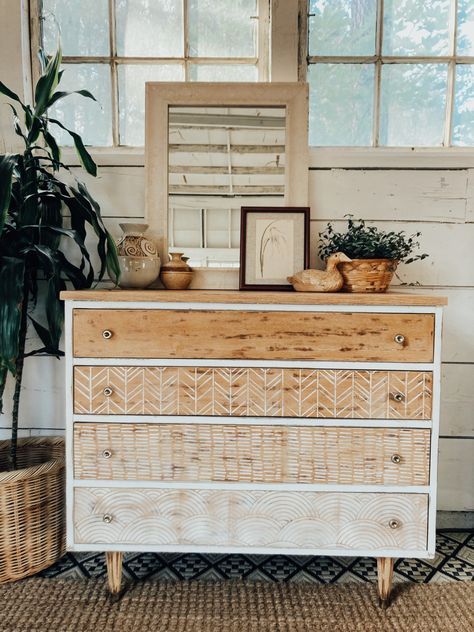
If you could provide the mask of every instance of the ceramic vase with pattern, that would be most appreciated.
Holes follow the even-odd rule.
[[[147,287],[156,280],[159,274],[161,263],[155,243],[144,235],[148,227],[147,224],[123,223],[119,225],[123,232],[117,243],[118,257],[121,271],[120,278],[118,283],[121,288],[136,289],[142,289]]]

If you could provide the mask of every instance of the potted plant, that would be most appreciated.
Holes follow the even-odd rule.
[[[53,563],[64,551],[63,499],[64,439],[43,437],[18,440],[18,419],[24,360],[34,354],[64,355],[59,347],[63,323],[63,308],[58,296],[68,280],[75,289],[89,288],[96,278],[101,279],[107,266],[118,275],[118,264],[114,242],[103,224],[99,207],[81,182],[70,186],[58,178],[58,172],[65,169],[53,130],[60,127],[70,133],[82,164],[89,174],[96,175],[96,166],[79,136],[48,115],[49,107],[70,93],[57,90],[61,75],[61,54],[60,50],[49,60],[41,53],[42,73],[36,85],[33,105],[24,104],[17,95],[0,82],[0,92],[16,103],[12,108],[14,129],[24,146],[22,153],[0,155],[0,413],[8,375],[14,379],[11,440],[0,442],[0,583],[32,574]],[[101,270],[94,272],[85,242],[87,228],[96,235]],[[40,341],[40,349],[26,349],[27,332],[32,327]],[[80,90],[82,97],[94,98],[88,91]]]
[[[420,245],[417,239],[422,234],[418,232],[409,236],[403,231],[396,232],[392,231],[388,232],[380,230],[375,226],[367,226],[364,220],[355,220],[349,215],[346,231],[336,232],[332,224],[328,223],[324,231],[319,234],[319,255],[324,261],[333,253],[342,252],[350,258],[352,262],[343,262],[338,266],[344,280],[343,291],[354,292],[382,292],[386,291],[400,262],[409,263],[426,258],[427,254],[412,254]]]

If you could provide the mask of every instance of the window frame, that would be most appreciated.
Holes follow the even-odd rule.
[[[373,144],[369,146],[309,146],[310,166],[317,168],[334,167],[347,168],[364,166],[371,168],[396,166],[402,164],[407,167],[439,168],[449,162],[449,166],[460,168],[472,167],[474,158],[474,147],[451,146],[452,127],[455,93],[455,82],[456,64],[474,64],[474,56],[455,56],[458,19],[457,12],[457,2],[451,2],[449,38],[450,54],[443,56],[387,56],[382,54],[383,32],[383,14],[384,0],[377,0],[376,15],[376,47],[375,54],[371,56],[309,56],[309,19],[308,0],[298,0],[299,45],[298,66],[298,81],[306,81],[309,65],[317,63],[374,63],[375,69],[372,133]],[[380,123],[381,69],[384,64],[408,64],[410,63],[448,63],[447,97],[446,101],[443,145],[437,147],[411,146],[379,146]]]
[[[116,13],[115,0],[108,0],[110,54],[105,56],[73,56],[63,55],[63,64],[97,63],[109,65],[111,74],[112,138],[112,146],[91,146],[93,156],[106,157],[114,162],[113,157],[118,155],[129,156],[133,160],[142,158],[143,165],[144,146],[121,145],[119,135],[119,114],[118,69],[121,64],[134,64],[149,65],[162,63],[184,67],[185,81],[188,81],[190,65],[214,64],[229,65],[239,64],[257,67],[258,82],[265,82],[269,80],[270,58],[270,13],[271,0],[257,0],[257,15],[253,18],[257,20],[256,41],[256,57],[194,57],[189,55],[188,28],[188,0],[181,0],[183,8],[183,57],[151,57],[121,56],[117,55],[116,38]],[[37,52],[42,43],[41,16],[41,0],[29,0],[31,70],[33,83],[36,83],[40,75],[40,67]],[[121,160],[120,165],[125,164]]]

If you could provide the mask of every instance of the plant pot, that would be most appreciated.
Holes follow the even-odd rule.
[[[398,265],[398,261],[389,259],[354,259],[350,262],[344,262],[339,264],[338,268],[342,275],[344,280],[342,291],[366,293],[385,292],[388,288]]]
[[[18,464],[20,469],[6,471],[10,441],[0,441],[0,583],[17,580],[39,572],[56,562],[65,552],[65,536],[64,513],[65,506],[64,465],[64,439],[60,437],[38,437],[18,440]]]

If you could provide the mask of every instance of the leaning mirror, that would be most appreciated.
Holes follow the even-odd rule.
[[[193,286],[208,287],[238,287],[240,227],[240,210],[242,206],[303,206],[307,204],[307,88],[305,84],[281,83],[270,84],[149,83],[146,89],[146,146],[147,220],[165,262],[169,252],[184,252],[197,273]]]

